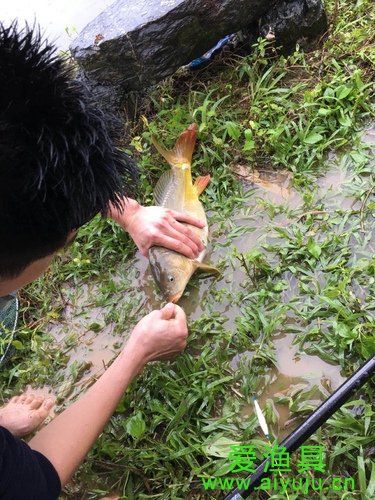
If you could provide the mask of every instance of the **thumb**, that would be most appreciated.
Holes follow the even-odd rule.
[[[169,320],[173,318],[175,315],[175,304],[171,303],[168,303],[167,305],[163,307],[160,311],[161,319],[165,320]]]

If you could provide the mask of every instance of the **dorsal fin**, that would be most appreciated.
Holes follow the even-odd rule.
[[[165,203],[175,184],[175,175],[173,169],[170,169],[162,174],[155,186],[153,196],[154,194],[154,199],[156,204],[161,206],[165,205]]]

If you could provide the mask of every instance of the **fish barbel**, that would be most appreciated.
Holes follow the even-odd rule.
[[[194,272],[198,270],[208,273],[220,273],[219,270],[202,262],[205,255],[208,241],[208,230],[206,216],[198,196],[204,191],[210,180],[210,175],[198,177],[193,185],[191,173],[191,162],[198,128],[196,124],[191,124],[178,138],[173,150],[166,150],[159,144],[155,137],[151,137],[153,144],[170,165],[171,169],[163,173],[156,185],[154,191],[155,204],[193,216],[206,223],[203,228],[191,226],[192,231],[199,235],[205,247],[196,259],[191,259],[179,253],[160,246],[154,246],[149,249],[149,257],[152,273],[157,284],[168,302],[176,303],[182,295],[186,286]]]

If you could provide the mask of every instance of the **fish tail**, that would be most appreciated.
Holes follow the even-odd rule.
[[[167,161],[172,167],[182,168],[187,166],[191,167],[192,155],[194,150],[197,134],[198,127],[197,124],[193,123],[179,136],[172,150],[167,150],[160,145],[155,136],[152,136],[152,142],[158,151]]]

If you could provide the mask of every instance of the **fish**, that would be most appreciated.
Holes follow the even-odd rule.
[[[203,262],[208,242],[208,233],[207,218],[199,197],[210,182],[210,175],[199,176],[193,184],[191,170],[191,163],[197,135],[198,126],[193,123],[178,137],[174,147],[170,150],[166,150],[160,145],[155,136],[152,136],[152,142],[158,151],[167,161],[171,168],[162,174],[154,189],[154,200],[157,205],[191,215],[204,222],[205,226],[201,228],[190,226],[192,230],[199,236],[205,247],[196,259],[189,258],[175,251],[159,246],[152,246],[149,250],[149,261],[154,279],[165,298],[168,302],[177,303],[181,297],[192,275],[197,271],[212,274],[221,274],[218,269]]]

